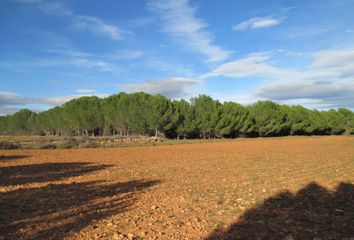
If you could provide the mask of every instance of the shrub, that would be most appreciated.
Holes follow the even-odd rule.
[[[110,143],[106,143],[102,146],[109,148],[115,147],[119,146],[119,145],[115,143],[112,143],[108,142]]]
[[[50,142],[41,142],[36,144],[32,147],[35,149],[56,149],[57,147],[56,145]]]
[[[81,148],[96,148],[100,146],[96,143],[92,141],[84,141],[86,142],[82,142],[78,144],[78,147]]]
[[[66,140],[62,142],[58,145],[58,148],[66,148],[64,149],[76,148],[78,145],[77,141],[75,140],[77,139],[70,139]]]
[[[5,150],[14,149],[18,149],[19,147],[19,145],[9,142],[5,141],[0,141],[0,149]]]

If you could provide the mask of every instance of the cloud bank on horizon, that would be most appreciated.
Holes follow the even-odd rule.
[[[343,107],[354,109],[354,20],[354,0],[338,1],[330,0],[298,1],[295,6],[280,0],[272,1],[272,5],[260,0],[244,1],[223,0],[219,2],[183,0],[149,0],[143,3],[139,0],[120,2],[108,0],[104,3],[88,2],[29,0],[5,0],[0,3],[0,51],[0,115],[10,114],[24,108],[40,111],[62,104],[74,98],[93,95],[104,97],[121,91],[130,92],[144,91],[153,94],[161,94],[174,99],[188,99],[199,94],[206,94],[222,101],[234,101],[244,104],[251,104],[259,100],[271,100],[282,104],[301,105],[309,108],[324,109]]]

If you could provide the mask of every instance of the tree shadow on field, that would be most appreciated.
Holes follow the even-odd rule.
[[[0,191],[0,239],[63,239],[70,233],[74,233],[94,222],[122,212],[130,209],[138,198],[140,192],[159,183],[159,181],[138,180],[134,181],[113,183],[105,181],[73,182],[67,183],[48,183],[41,187],[30,187],[27,185],[14,186],[16,190]],[[13,167],[14,169],[10,170],[6,166],[5,186],[13,184],[40,182],[62,180],[69,177],[83,175],[94,171],[98,171],[106,168],[106,165],[95,165],[67,163],[49,163],[42,166],[35,164],[32,169],[29,165]],[[19,176],[17,179],[15,170],[19,170]],[[0,175],[0,180],[3,184],[3,175]],[[56,175],[55,171],[60,171]]]
[[[0,162],[6,162],[8,161],[20,159],[25,158],[30,156],[28,155],[0,155]]]
[[[283,239],[290,240],[305,239],[318,240],[331,239],[354,240],[354,184],[341,182],[337,187],[334,193],[313,182],[308,185],[294,194],[288,191],[282,192],[269,198],[261,205],[247,211],[234,223],[225,231],[217,229],[204,240],[211,240],[220,239],[224,240],[239,239]]]
[[[62,180],[70,177],[74,177],[105,169],[114,165],[100,165],[94,164],[87,162],[71,162],[67,163],[50,163],[34,164],[14,166],[0,167],[0,186],[6,186],[22,184],[35,183],[54,181]]]

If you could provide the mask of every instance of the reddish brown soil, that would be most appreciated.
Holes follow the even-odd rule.
[[[354,137],[294,137],[293,138],[239,139],[233,141],[142,147],[52,150],[26,150],[0,151],[0,239],[186,239],[312,239],[317,236],[326,239],[340,239],[354,237]]]

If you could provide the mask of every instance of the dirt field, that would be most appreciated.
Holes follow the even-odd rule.
[[[224,142],[117,148],[35,150],[0,150],[0,239],[222,239],[315,239],[354,239],[354,137],[293,137],[292,138],[240,139]]]

